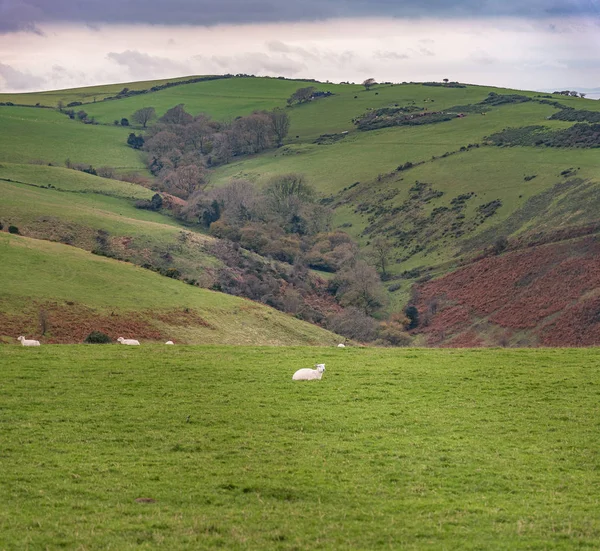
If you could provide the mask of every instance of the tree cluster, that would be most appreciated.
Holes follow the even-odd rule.
[[[289,129],[289,117],[283,110],[275,109],[269,112],[257,111],[250,115],[225,122],[216,121],[204,114],[193,116],[185,111],[183,103],[170,109],[153,125],[149,127],[144,138],[143,148],[148,154],[148,164],[151,171],[158,179],[163,190],[186,200],[207,183],[207,168],[230,162],[234,157],[251,154],[255,154],[281,144]],[[144,113],[136,112],[135,119],[141,124],[147,124],[152,118],[153,108],[146,108]],[[132,134],[128,142],[133,148],[139,144],[139,138]]]

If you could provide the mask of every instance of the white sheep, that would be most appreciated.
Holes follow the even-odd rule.
[[[336,346],[339,348],[345,348],[345,344],[341,343]]]
[[[165,343],[167,345],[174,345],[174,342],[170,340]]]
[[[125,339],[122,337],[120,337],[116,340],[119,342],[124,345],[140,345],[140,343],[138,340],[132,339]]]
[[[316,369],[304,368],[299,370],[295,372],[292,378],[294,380],[320,380],[325,370],[325,364],[315,364]]]
[[[40,342],[36,340],[29,340],[24,338],[26,337],[22,336],[19,336],[17,340],[21,341],[22,346],[40,346]]]

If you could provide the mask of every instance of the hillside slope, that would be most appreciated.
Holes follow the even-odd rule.
[[[543,262],[532,247],[592,233],[600,222],[600,169],[596,125],[600,118],[600,103],[586,99],[473,85],[432,83],[380,84],[367,91],[362,86],[269,78],[209,76],[203,80],[167,86],[167,81],[123,84],[10,98],[13,103],[54,105],[58,98],[83,101],[82,109],[99,124],[82,124],[53,109],[0,105],[0,121],[7,131],[0,136],[0,186],[4,200],[0,207],[0,223],[17,225],[26,236],[60,241],[117,258],[128,259],[166,274],[172,272],[201,286],[222,288],[274,305],[284,294],[296,261],[314,246],[306,242],[296,256],[290,253],[301,234],[286,229],[280,243],[290,238],[290,250],[261,248],[256,218],[249,217],[244,232],[225,233],[213,226],[209,231],[268,256],[245,262],[243,278],[238,260],[230,262],[224,252],[216,254],[205,224],[202,228],[196,202],[185,210],[185,224],[168,215],[134,208],[134,200],[150,198],[151,190],[39,163],[63,165],[65,161],[115,167],[118,173],[141,170],[148,184],[170,185],[159,171],[155,182],[144,166],[144,153],[126,146],[127,132],[144,132],[140,126],[123,127],[119,121],[143,106],[155,106],[158,116],[179,103],[192,115],[204,113],[223,123],[258,109],[285,108],[291,123],[282,147],[271,146],[258,155],[238,150],[233,157],[210,157],[212,141],[198,160],[208,182],[201,200],[211,205],[216,189],[235,179],[248,180],[260,188],[275,175],[300,172],[316,190],[322,207],[330,208],[327,231],[346,232],[358,243],[361,257],[373,264],[374,241],[383,239],[388,250],[385,271],[378,266],[388,294],[376,316],[401,318],[406,305],[415,303],[415,288],[434,278],[438,281],[493,251],[520,251],[521,263]],[[543,343],[556,341],[533,333],[505,337],[482,326],[475,342]],[[336,273],[330,273],[331,286],[321,283],[319,300],[329,301],[325,312],[318,308],[320,321],[342,302],[336,294]],[[270,295],[258,265],[274,265],[272,255],[279,254],[277,301]],[[332,92],[286,107],[286,99],[299,87],[314,86],[319,90]],[[458,335],[449,325],[444,337],[426,337],[430,344],[447,344]],[[227,261],[230,269],[223,288],[215,275]],[[509,293],[500,277],[489,282],[498,293]],[[214,213],[220,225],[227,221],[222,203]],[[250,278],[257,296],[236,284]],[[429,316],[429,305],[418,303],[422,315]],[[309,268],[341,270],[313,262]],[[175,148],[167,165],[180,162]]]
[[[423,336],[427,345],[458,346],[592,346],[600,344],[600,240],[594,235],[519,250],[483,259],[438,279],[418,286],[415,303],[420,313],[420,322],[415,332]],[[589,227],[588,232],[598,231],[599,227]]]
[[[0,237],[0,278],[3,282],[0,297],[0,340],[13,343],[20,334],[38,337],[45,343],[80,343],[93,329],[105,332],[115,339],[120,336],[138,338],[143,342],[172,339],[179,343],[199,344],[208,343],[288,345],[334,345],[341,338],[312,324],[306,323],[268,307],[243,299],[190,286],[129,264],[95,256],[76,248],[2,233]]]

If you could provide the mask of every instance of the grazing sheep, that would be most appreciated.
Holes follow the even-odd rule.
[[[167,345],[174,345],[174,342],[170,340],[165,343]]]
[[[345,348],[345,344],[341,343],[336,346],[339,348]]]
[[[299,370],[295,372],[292,378],[294,380],[320,380],[325,370],[325,364],[315,364],[316,369],[304,368]]]
[[[140,343],[138,340],[132,339],[125,339],[122,337],[120,337],[116,340],[119,342],[124,345],[140,345]]]
[[[21,341],[22,346],[40,346],[40,342],[36,340],[29,340],[24,338],[26,337],[22,336],[19,336],[17,340]]]

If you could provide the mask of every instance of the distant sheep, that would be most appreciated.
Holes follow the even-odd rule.
[[[336,346],[339,348],[345,348],[345,344],[341,343]]]
[[[174,342],[170,340],[165,343],[167,345],[174,345]]]
[[[325,364],[315,364],[316,369],[304,368],[299,370],[295,372],[292,378],[294,380],[320,380],[325,370]]]
[[[26,337],[22,336],[19,336],[17,340],[21,341],[22,346],[40,346],[40,342],[36,340],[29,340],[24,338]]]
[[[135,345],[139,346],[140,344],[141,343],[137,340],[133,339],[125,339],[122,337],[120,337],[116,340],[119,342],[124,345]]]

